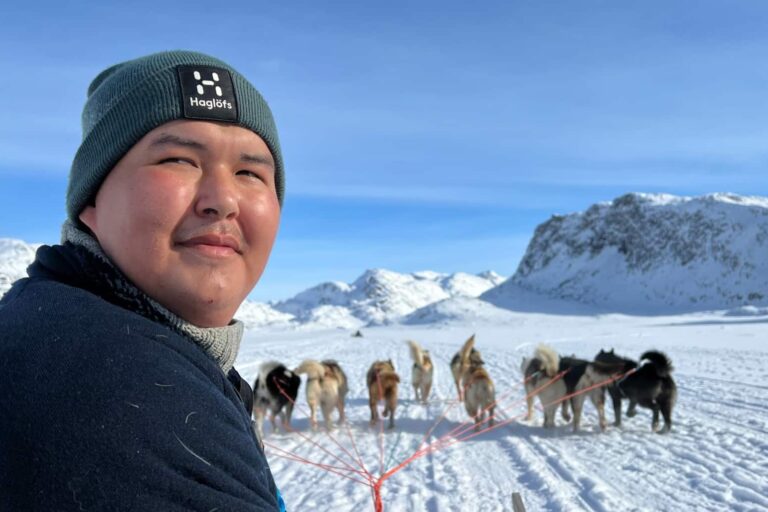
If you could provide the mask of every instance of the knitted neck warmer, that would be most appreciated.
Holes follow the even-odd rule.
[[[80,256],[86,256],[89,261],[86,271],[95,276],[88,280],[88,284],[98,286],[96,292],[111,302],[126,308],[154,321],[164,324],[197,344],[221,367],[225,374],[233,367],[242,337],[244,329],[243,323],[235,319],[226,327],[204,328],[193,325],[167,309],[141,291],[120,271],[103,251],[95,238],[80,229],[72,221],[66,221],[62,228],[62,243],[72,244],[78,250]]]

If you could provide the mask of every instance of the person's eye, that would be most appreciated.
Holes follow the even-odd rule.
[[[249,178],[256,179],[261,181],[265,181],[265,180],[262,175],[256,172],[250,170],[244,169],[237,171],[237,175],[241,176],[245,176]]]
[[[170,157],[162,159],[157,163],[161,164],[170,164],[187,165],[191,165],[195,166],[195,162],[187,158],[179,157]]]

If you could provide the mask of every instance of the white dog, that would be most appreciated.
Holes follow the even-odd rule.
[[[415,399],[423,403],[427,403],[432,385],[434,368],[428,351],[422,349],[422,348],[416,341],[408,341],[412,358],[414,362],[411,375],[413,388],[414,388]]]
[[[545,345],[540,345],[536,348],[533,358],[525,358],[521,366],[521,370],[525,379],[525,385],[527,408],[527,415],[526,419],[530,421],[533,417],[533,409],[534,397],[538,396],[544,411],[544,427],[554,427],[556,412],[562,398],[566,393],[566,386],[562,378],[552,382],[559,372],[560,360],[559,355],[552,349]],[[562,415],[566,422],[571,420],[568,410],[568,400],[563,400],[562,405]]]
[[[316,413],[318,406],[321,408],[326,428],[330,430],[332,426],[331,417],[334,408],[338,409],[339,415],[338,424],[344,423],[345,415],[344,408],[346,395],[348,391],[347,377],[337,362],[332,360],[325,360],[321,362],[310,360],[304,360],[294,371],[298,374],[307,374],[306,396],[310,411],[310,421],[313,429],[317,428],[317,418]]]

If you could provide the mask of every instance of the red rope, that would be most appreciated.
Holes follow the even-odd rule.
[[[286,454],[274,453],[275,456],[298,462],[312,466],[314,466],[329,472],[369,487],[373,487],[370,481],[366,482],[353,477],[339,471],[337,467],[309,461],[309,460],[286,451]],[[279,448],[274,446],[270,446],[270,449],[274,449],[284,451]],[[359,471],[355,471],[356,473],[360,473]]]
[[[318,447],[344,465],[353,470],[355,469],[337,456],[332,453],[315,441],[301,432],[292,428],[290,425],[285,425],[286,430],[297,433],[300,436],[314,445]],[[350,452],[332,435],[330,431],[326,429],[326,433],[336,446],[353,460],[353,462],[357,462]],[[279,383],[275,377],[273,381],[281,394],[287,398],[292,404],[296,405],[295,401],[288,395]],[[370,475],[362,465],[361,467],[364,471]]]
[[[486,418],[479,422],[473,423],[477,417],[493,407],[499,407],[502,414],[506,414],[505,408],[499,406],[500,402],[508,397],[510,392],[501,397],[441,437],[422,447],[438,425],[447,415],[448,411],[459,402],[453,402],[430,428],[422,440],[417,450],[399,464],[385,472],[383,465],[384,446],[383,417],[380,421],[379,443],[380,477],[376,480],[365,467],[348,424],[346,426],[356,457],[347,450],[329,433],[329,437],[355,462],[361,467],[361,471],[354,468],[311,439],[292,429],[346,466],[348,469],[312,462],[297,455],[266,443],[272,449],[279,450],[288,455],[274,454],[284,458],[314,466],[367,486],[371,489],[375,512],[383,512],[383,505],[381,490],[384,482],[406,466],[422,457],[510,424],[525,415],[522,413],[502,421],[497,421],[494,425],[490,425],[491,417]],[[544,407],[551,406],[608,384],[626,376],[636,371],[633,369],[623,374],[619,374],[582,389],[567,394],[559,399],[548,404]],[[516,404],[538,394],[544,389],[563,377],[570,370],[564,370],[545,383],[512,404]],[[339,470],[348,471],[367,477],[368,483],[343,473]],[[383,391],[379,373],[376,374],[379,399],[383,399]],[[489,425],[465,435],[471,429],[484,424]],[[289,400],[293,401],[277,383],[278,388]],[[532,376],[520,382],[524,385]],[[463,389],[464,393],[471,382],[468,382]],[[375,405],[378,409],[378,400]]]
[[[319,448],[324,452],[332,457],[345,466],[351,470],[356,471],[356,469],[320,444],[303,433],[288,426],[288,430],[297,434],[301,437],[308,441],[313,445]],[[333,440],[332,436],[329,437]]]
[[[419,449],[399,464],[381,476],[380,481],[385,480],[414,461],[426,455],[443,449],[476,436],[506,425],[517,419],[516,417],[496,425],[486,427],[478,431],[476,431],[464,437],[460,437],[468,432],[474,426],[473,421],[476,417],[492,407],[497,405],[500,400],[496,400],[466,421],[423,448]],[[533,396],[563,377],[570,370],[564,370],[556,375],[546,383],[540,386],[524,397],[523,400],[529,396]],[[479,423],[481,425],[489,422],[491,418],[489,417]]]
[[[456,400],[451,402],[448,408],[446,408],[438,419],[427,432],[418,447],[425,443],[436,427],[446,418],[449,411],[455,406],[461,402],[461,400]],[[459,396],[464,397],[466,394],[466,390],[470,383],[470,382],[464,385]]]
[[[266,447],[270,448],[270,450],[276,450],[283,453],[282,454],[276,453],[275,455],[294,459],[308,464],[330,469],[335,469],[341,471],[345,471],[358,474],[363,476],[367,476],[365,472],[361,470],[359,470],[311,461],[293,452],[284,449],[270,443],[264,443]]]
[[[357,457],[357,461],[360,466],[371,482],[373,479],[372,475],[367,469],[358,450],[357,446],[355,442],[354,437],[348,423],[346,421],[345,424],[349,437],[351,443]]]
[[[446,448],[458,443],[507,425],[515,421],[520,417],[524,416],[524,412],[506,420],[485,428],[464,437],[458,437],[464,434],[467,429],[450,439],[446,439],[442,438],[429,446],[421,452],[417,452],[402,464],[398,470],[417,459],[429,453]],[[601,387],[626,376],[637,370],[632,369],[623,374],[619,374],[572,393],[568,394],[560,399],[547,405],[553,405],[566,400],[574,396],[588,392],[596,388]],[[537,394],[546,385],[531,392],[528,396]],[[567,370],[551,380],[547,385],[550,384],[567,372]],[[488,419],[481,421],[481,424],[489,420]]]
[[[558,404],[566,400],[578,395],[586,393],[596,388],[604,386],[631,374],[635,372],[637,368],[634,368],[622,374],[617,374],[604,380],[585,388],[575,391],[545,405],[542,407],[546,407]]]
[[[380,418],[379,421],[379,431],[380,465],[380,473],[384,473],[384,425],[383,418]],[[372,406],[376,408],[378,417],[378,401],[383,399],[383,391],[381,383],[380,376],[379,372],[376,372],[376,376],[378,392],[378,399]]]
[[[461,436],[474,426],[473,422],[478,415],[482,415],[489,409],[497,405],[502,399],[498,399],[465,421],[461,423],[450,431],[437,439],[438,444],[446,439]],[[528,396],[535,395],[561,378],[569,371],[565,370],[555,375],[549,382],[537,388],[519,401],[525,400]],[[504,397],[505,398],[511,394],[509,391]],[[527,378],[523,383],[527,381]],[[480,424],[484,423],[486,420]]]

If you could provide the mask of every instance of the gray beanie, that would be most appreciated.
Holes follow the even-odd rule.
[[[222,61],[200,53],[188,51],[168,51],[150,55],[115,65],[101,72],[90,85],[82,116],[83,139],[74,159],[70,172],[66,202],[68,218],[77,223],[79,215],[86,206],[92,202],[105,178],[125,153],[147,133],[162,124],[179,119],[193,119],[233,123],[251,130],[262,138],[271,152],[275,163],[275,178],[278,200],[282,206],[284,190],[284,171],[277,131],[270,109],[260,93],[238,72]]]

